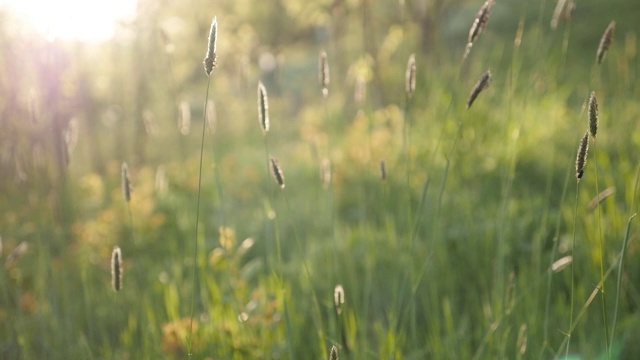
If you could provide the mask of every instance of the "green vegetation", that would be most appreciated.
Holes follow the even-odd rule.
[[[551,27],[556,1],[496,1],[483,33],[468,35],[482,1],[355,1],[247,0],[175,2],[140,0],[136,19],[122,25],[114,39],[98,44],[50,41],[17,25],[11,14],[0,11],[0,266],[0,359],[382,359],[512,359],[537,358],[632,359],[640,355],[640,271],[637,218],[640,171],[640,94],[636,1],[578,2],[575,12],[561,12],[555,30]],[[203,67],[212,17],[218,17],[216,67],[208,77]],[[576,182],[578,144],[591,128],[581,181]],[[119,249],[120,291],[113,291],[111,260],[116,245]],[[607,54],[597,53],[601,39],[612,19],[617,22]],[[128,186],[121,184],[123,163],[128,164]],[[258,98],[268,94],[268,108],[259,108]],[[466,106],[475,85],[473,106]],[[404,83],[415,75],[415,88]],[[598,106],[590,105],[593,90]]]

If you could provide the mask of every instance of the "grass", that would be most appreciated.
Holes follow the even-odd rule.
[[[200,3],[197,17],[185,4],[141,9],[133,44],[120,36],[104,45],[53,45],[0,24],[1,45],[12,50],[0,54],[3,130],[0,139],[0,232],[3,247],[0,276],[0,358],[171,359],[326,358],[338,354],[341,359],[629,358],[640,351],[634,341],[640,325],[636,225],[638,169],[638,63],[634,23],[619,0],[605,19],[583,17],[605,11],[596,4],[580,4],[585,10],[549,29],[553,5],[495,2],[489,22],[461,66],[468,30],[481,3],[469,2],[460,8],[444,2],[432,18],[391,2],[350,3],[330,14],[320,4],[223,2],[216,8]],[[570,186],[575,164],[575,136],[586,129],[584,95],[594,89],[601,104],[597,152],[594,145],[579,188]],[[211,16],[216,14],[221,26],[217,68],[205,79],[199,64]],[[69,115],[77,116],[80,134],[67,166],[57,151]],[[110,258],[115,245],[123,247],[124,287],[116,294],[111,287]],[[122,209],[121,158],[135,167],[134,191],[127,212]],[[617,25],[609,51],[595,73],[592,67],[602,31],[612,17]],[[202,125],[202,133],[181,135],[175,117],[183,100],[192,107],[194,127]],[[329,96],[323,97],[318,81],[318,49],[325,49],[332,64]],[[269,91],[269,133],[260,129],[256,93],[259,82]],[[208,98],[202,91],[205,84],[215,96],[216,128],[206,137]],[[467,110],[469,91],[488,68],[492,81]],[[407,59],[415,52],[416,87],[410,98],[406,93]],[[276,157],[287,179],[281,190],[271,174],[270,156]],[[32,124],[28,104],[18,100],[35,88],[34,104],[43,108]],[[615,192],[598,204],[598,212],[587,210],[594,195],[613,186]],[[69,63],[37,63],[33,55],[59,53]],[[366,87],[366,101],[356,104],[353,92],[356,80]],[[345,293],[340,315],[336,313],[334,291],[339,283]],[[551,265],[571,254],[571,269],[553,270]],[[9,255],[25,240],[30,244],[22,257]],[[142,112],[155,131],[149,131],[136,122]],[[330,170],[330,182],[325,185],[319,169]],[[180,26],[171,25],[174,18],[191,19]],[[385,163],[386,179],[380,177],[380,161]],[[240,72],[245,56],[251,65]]]

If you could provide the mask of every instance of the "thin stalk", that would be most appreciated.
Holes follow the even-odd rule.
[[[628,243],[630,230],[631,222],[636,216],[638,214],[634,214],[629,217],[621,252],[621,256],[618,268],[617,281],[616,292],[616,296],[613,319],[612,327],[610,337],[610,344],[613,344],[615,329],[616,329],[618,312],[619,308],[619,300],[621,291],[622,271],[624,264],[624,260]],[[634,205],[633,202],[635,201],[637,193],[639,181],[640,181],[640,166],[639,166],[636,173],[636,179],[634,187],[634,195],[633,195],[631,208],[633,209]]]
[[[602,232],[601,215],[601,209],[599,200],[597,201],[598,217],[599,240],[600,246],[600,265],[602,285],[601,287],[602,305],[603,318],[605,335],[605,348],[607,355],[608,360],[610,355],[609,351],[610,343],[609,345],[608,321],[607,317],[606,300],[605,288],[604,279],[604,241]],[[596,142],[594,138],[593,145],[593,154],[595,169],[596,194],[600,194],[598,180],[597,151]]]
[[[411,107],[410,100],[409,96],[406,96],[403,113],[403,125],[402,130],[403,134],[402,143],[402,151],[404,156],[405,168],[406,172],[405,176],[407,196],[407,218],[410,222],[413,217],[412,210],[411,197],[411,190],[410,175],[411,171],[410,166],[411,162],[410,155],[410,121]],[[413,238],[411,236],[410,241],[410,248],[412,248],[412,242]]]
[[[548,344],[549,315],[551,299],[552,271],[548,271],[547,278],[547,285],[545,305],[543,340],[543,345],[541,348],[541,358],[543,357],[542,352],[547,348]],[[559,213],[554,234],[554,244],[550,255],[549,270],[555,261],[554,257],[558,250],[560,240],[559,239],[561,220],[561,213]],[[572,170],[569,168],[566,175],[562,192],[559,204],[564,203],[565,196]]]
[[[187,339],[188,358],[191,359],[192,355],[193,333],[193,322],[195,302],[195,293],[198,282],[197,280],[198,276],[197,267],[198,243],[199,216],[201,192],[201,186],[203,158],[206,123],[206,106],[209,94],[210,77],[208,77],[204,107],[202,131],[201,140],[198,183],[198,189],[196,213],[195,230],[195,239],[193,258],[193,276],[192,289],[190,317],[189,332]]]
[[[569,336],[565,337],[563,341],[560,345],[556,354],[553,358],[559,358],[560,354],[565,346],[568,348],[570,339],[570,335],[586,312],[586,311],[600,291],[600,288],[605,280],[606,280],[615,268],[615,264],[619,261],[620,253],[618,255],[612,264],[605,273],[604,279],[599,282],[579,312],[570,326],[569,333],[568,331]]]
[[[132,244],[135,240],[134,237],[134,226],[132,214],[131,207],[129,202],[127,202],[128,213],[129,215],[130,229],[130,233]]]
[[[569,329],[566,335],[566,350],[565,357],[568,357],[570,345],[570,340],[574,322],[574,297],[575,293],[574,289],[575,271],[574,272],[576,258],[575,254],[576,244],[576,235],[577,213],[578,203],[579,187],[580,183],[579,180],[576,184],[576,191],[574,211],[573,231],[572,242],[572,251],[573,260],[570,265],[571,269],[571,278],[570,301],[570,318]]]
[[[621,289],[622,279],[622,271],[624,264],[624,260],[626,253],[629,238],[631,223],[637,214],[633,214],[628,221],[624,239],[623,242],[618,268],[617,280],[616,297],[614,311],[612,328],[611,333],[610,344],[613,344],[615,329],[616,329],[618,312],[619,308],[619,301]],[[611,346],[609,348],[609,352],[608,357],[610,357]]]
[[[294,234],[294,239],[301,254],[302,261],[305,272],[310,283],[310,286],[313,298],[313,302],[316,314],[315,313],[315,317],[317,322],[317,327],[318,335],[320,339],[322,345],[324,344],[325,337],[324,333],[320,306],[316,292],[314,286],[313,287],[314,282],[306,260],[306,257],[303,253],[303,248],[300,239],[299,239],[297,227],[294,222],[292,226]],[[288,196],[285,188],[283,192],[288,212],[293,215]],[[327,358],[326,348],[324,346],[321,346],[323,353],[323,357]]]

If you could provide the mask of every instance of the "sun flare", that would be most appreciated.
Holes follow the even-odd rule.
[[[29,26],[51,39],[77,40],[84,41],[101,41],[106,40],[113,36],[117,22],[132,17],[135,11],[137,0],[59,0],[55,1],[39,0],[0,0],[0,9],[7,9]]]

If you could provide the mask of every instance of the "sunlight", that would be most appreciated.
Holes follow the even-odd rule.
[[[135,11],[137,0],[59,0],[55,1],[39,0],[0,0],[0,8],[7,8],[18,17],[33,27],[39,32],[51,39],[78,40],[83,41],[101,41],[106,40],[113,36],[117,22],[132,16]]]

